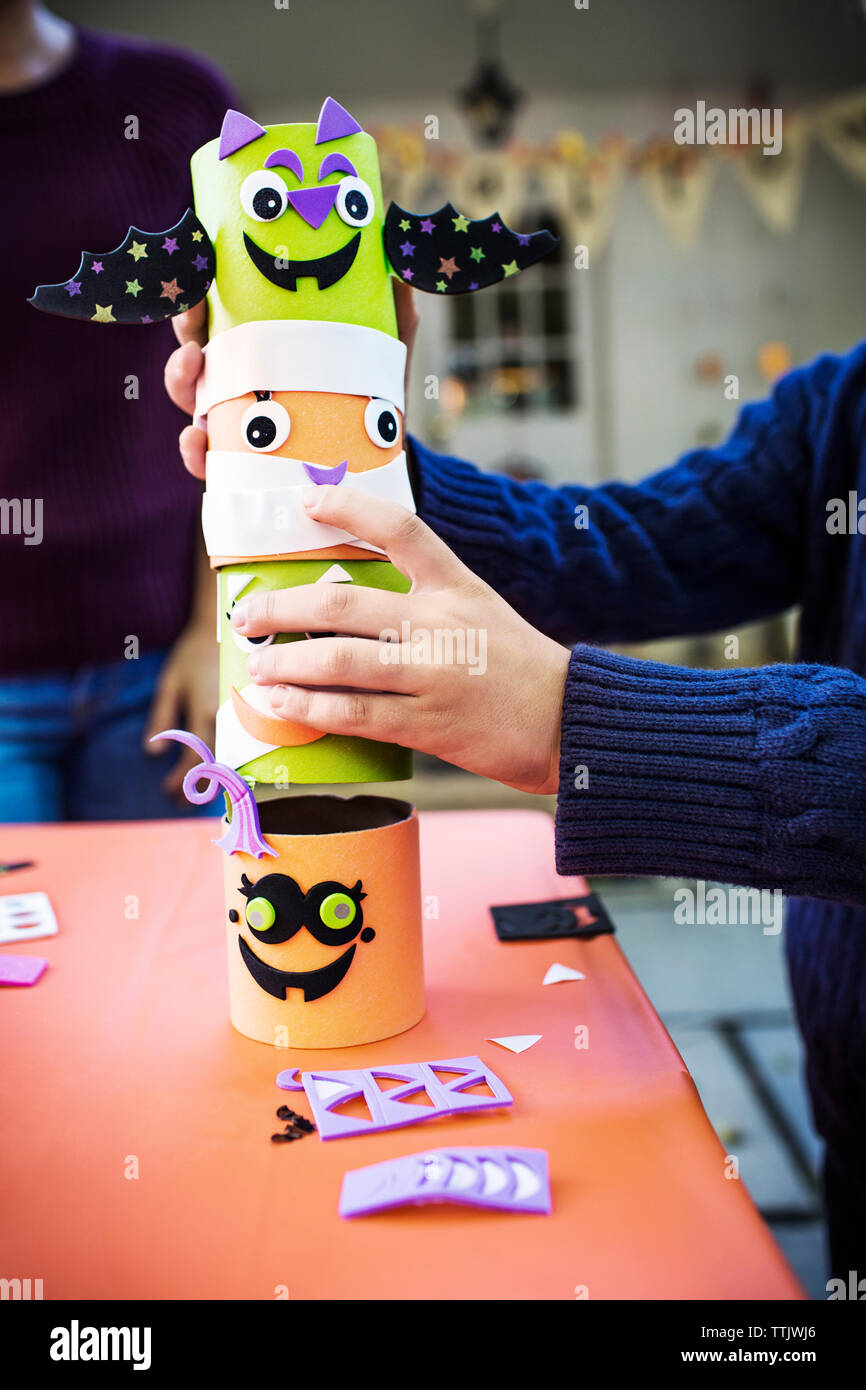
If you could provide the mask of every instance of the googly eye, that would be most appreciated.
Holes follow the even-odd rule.
[[[383,449],[390,448],[398,442],[400,431],[400,419],[396,407],[386,400],[379,398],[372,398],[365,407],[364,424],[367,435],[374,444]]]
[[[346,223],[355,227],[367,226],[373,218],[375,207],[373,195],[368,185],[362,180],[356,177],[347,177],[340,182],[335,204],[338,215]]]
[[[357,906],[351,897],[345,893],[331,893],[322,902],[319,909],[319,915],[322,922],[325,926],[333,930],[337,930],[351,925],[357,914]]]
[[[232,626],[231,633],[236,646],[243,652],[247,653],[265,648],[274,642],[276,634],[267,634],[261,637],[249,637],[242,634]]]
[[[248,653],[271,645],[275,640],[276,634],[272,633],[253,637],[246,636],[230,625],[231,634],[236,646],[243,652]],[[230,618],[230,612],[226,616]]]
[[[287,186],[279,174],[272,170],[257,170],[247,176],[240,188],[240,200],[243,211],[260,223],[274,220],[285,212],[288,202]]]
[[[267,452],[279,448],[289,437],[291,426],[289,414],[281,404],[272,400],[257,400],[253,405],[249,406],[242,417],[241,430],[245,443],[258,452]]]
[[[273,926],[276,920],[276,915],[274,907],[268,899],[263,897],[256,897],[247,902],[245,913],[245,919],[250,928],[257,932],[265,932]]]

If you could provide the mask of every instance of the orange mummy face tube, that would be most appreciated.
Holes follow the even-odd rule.
[[[383,553],[360,538],[313,521],[302,508],[303,489],[311,484],[343,485],[415,510],[403,433],[406,352],[403,344],[383,333],[355,325],[313,321],[305,323],[266,321],[240,325],[210,340],[205,350],[205,365],[197,386],[196,419],[208,433],[207,482],[203,508],[203,526],[210,562],[216,566],[237,561],[300,558],[324,552],[331,558],[359,558]]]
[[[362,796],[351,799],[300,796],[262,805],[259,809],[263,835],[279,857],[259,860],[240,852],[226,858],[225,871],[231,1022],[244,1035],[279,1046],[310,1048],[350,1046],[391,1036],[416,1024],[424,1013],[417,819],[414,810],[405,802]]]
[[[208,416],[208,436],[210,449],[240,451],[308,462],[324,470],[341,470],[338,482],[346,472],[359,474],[392,462],[403,450],[402,415],[396,405],[382,398],[371,398],[307,391],[252,392],[212,407]]]

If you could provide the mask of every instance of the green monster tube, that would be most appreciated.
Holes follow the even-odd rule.
[[[445,296],[476,292],[532,266],[553,249],[557,240],[546,230],[523,235],[509,229],[498,215],[468,220],[449,203],[428,214],[411,214],[394,203],[384,209],[375,141],[339,103],[326,97],[316,122],[264,127],[239,111],[227,110],[219,136],[191,156],[196,206],[165,232],[147,232],[132,225],[122,243],[111,252],[83,252],[77,272],[68,281],[38,286],[30,302],[41,311],[103,323],[149,324],[181,313],[208,296],[210,336],[250,321],[304,319],[361,325],[396,336],[391,274],[422,291]]]
[[[310,319],[359,324],[396,336],[396,317],[383,236],[384,211],[376,143],[339,104],[327,101],[317,123],[279,124],[266,129],[238,113],[229,113],[220,136],[197,151],[191,160],[196,209],[214,246],[218,273],[208,294],[210,333],[215,334],[252,319]]]
[[[227,111],[219,136],[192,155],[195,206],[165,233],[132,228],[112,253],[83,252],[77,273],[65,282],[38,287],[31,301],[39,310],[100,323],[148,324],[176,315],[207,298],[210,335],[196,413],[210,440],[202,524],[212,565],[219,570],[221,665],[217,758],[253,781],[318,783],[387,780],[412,775],[409,751],[363,740],[288,731],[284,739],[249,679],[228,618],[241,578],[244,592],[323,581],[353,583],[405,592],[409,584],[373,545],[307,519],[301,504],[303,486],[340,483],[415,509],[403,439],[405,349],[398,339],[391,276],[432,294],[474,293],[540,261],[556,244],[550,233],[515,234],[497,216],[470,221],[449,204],[422,216],[383,202],[376,142],[343,106],[328,96],[315,122],[264,127],[239,111]],[[296,640],[303,634],[276,635],[276,642]]]
[[[322,734],[275,718],[270,711],[268,688],[251,684],[247,669],[248,653],[267,645],[305,640],[306,634],[280,635],[258,642],[244,637],[231,626],[230,615],[235,603],[253,593],[321,582],[353,583],[402,593],[408,591],[409,581],[389,563],[376,560],[331,562],[324,559],[224,566],[219,572],[220,702],[217,718],[216,759],[234,769],[251,784],[271,785],[353,783],[401,780],[412,775],[411,750],[362,738]]]

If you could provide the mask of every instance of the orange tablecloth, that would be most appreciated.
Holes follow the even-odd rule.
[[[281,1052],[238,1036],[228,1024],[220,852],[208,842],[213,829],[204,822],[5,828],[0,839],[4,859],[34,858],[38,867],[3,880],[2,893],[46,889],[56,907],[60,935],[1,950],[47,955],[51,966],[34,987],[0,990],[3,1054],[0,1135],[0,1276],[43,1278],[45,1298],[209,1298],[290,1299],[524,1298],[797,1298],[803,1295],[740,1181],[726,1179],[724,1157],[681,1059],[612,937],[581,943],[497,943],[487,905],[585,892],[583,882],[555,877],[551,823],[542,812],[459,812],[422,816],[423,891],[438,900],[438,917],[426,920],[428,1014],[412,1032],[376,1045],[329,1053]],[[387,1134],[321,1143],[314,1135],[284,1146],[270,1143],[277,1105],[287,1102],[308,1113],[307,1102],[275,1088],[275,1073],[287,1064],[349,1066],[446,1058],[478,1053],[503,1079],[516,1099],[511,1111],[433,1122]],[[346,1222],[336,1212],[343,1171],[423,1148],[476,1142],[544,1147],[550,1154],[554,1215],[519,1216],[445,1207],[407,1210]],[[489,1035],[543,1033],[542,1042],[518,1056],[485,1041]],[[555,959],[585,971],[586,981],[541,987],[543,973]],[[575,1048],[575,1029],[589,1027],[589,1048]]]

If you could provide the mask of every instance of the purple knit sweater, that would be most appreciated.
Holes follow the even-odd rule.
[[[43,500],[43,543],[26,545],[24,535],[0,534],[0,592],[3,604],[0,674],[17,674],[122,659],[126,635],[137,635],[142,651],[166,646],[176,638],[188,615],[199,526],[200,488],[178,464],[177,436],[186,421],[165,396],[162,369],[175,341],[170,326],[107,328],[38,314],[26,301],[38,283],[60,281],[75,272],[82,250],[110,250],[122,241],[131,223],[149,231],[171,227],[192,202],[189,157],[198,146],[218,134],[225,107],[236,104],[228,83],[204,61],[176,50],[82,31],[72,63],[44,86],[0,98],[0,185],[3,189],[4,227],[1,268],[3,409],[0,415],[0,498]]]

